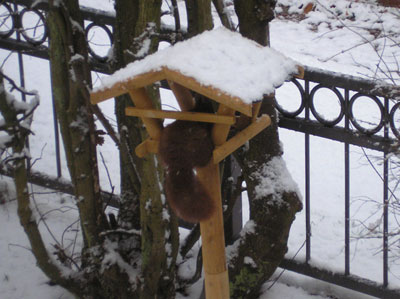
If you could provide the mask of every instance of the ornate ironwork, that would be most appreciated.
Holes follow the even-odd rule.
[[[399,119],[396,123],[396,114],[400,112],[400,104],[393,100],[388,101],[388,105],[385,104],[385,97],[380,97],[373,94],[360,91],[353,87],[349,88],[345,88],[341,91],[335,86],[327,86],[321,83],[318,84],[312,88],[311,92],[307,93],[298,79],[293,79],[291,82],[299,91],[301,98],[301,105],[294,111],[290,111],[277,102],[276,106],[281,115],[280,119],[283,126],[287,126],[286,123],[295,120],[295,122],[309,122],[307,124],[316,128],[320,125],[329,128],[335,128],[341,130],[344,128],[343,121],[346,117],[354,128],[345,129],[346,133],[353,135],[354,139],[350,140],[343,135],[341,140],[334,137],[333,139],[382,151],[396,151],[399,146],[399,142],[395,139],[400,139],[399,124]],[[321,113],[315,103],[318,91],[323,89],[330,90],[335,95],[339,105],[339,114],[332,119],[329,119]],[[379,112],[379,115],[374,115],[375,117],[379,116],[378,122],[374,123],[365,121],[356,117],[355,108],[355,103],[363,98],[367,98],[375,104]],[[374,140],[374,145],[363,144],[359,144],[358,140],[368,136],[377,136]],[[391,131],[389,135],[392,138],[381,138],[384,125],[389,123]],[[317,130],[308,130],[303,127],[302,132],[329,138],[324,133],[318,134]],[[304,112],[308,106],[314,119],[309,117],[305,118],[297,117]],[[355,93],[350,99],[345,99],[344,94],[350,91]],[[306,74],[317,71],[307,69]],[[356,82],[361,80],[358,78],[353,78]],[[335,84],[334,79],[330,82]],[[308,81],[317,83],[319,81]],[[327,131],[321,128],[321,131]],[[369,124],[368,128],[365,124]]]
[[[25,54],[47,58],[47,47],[48,31],[45,25],[45,15],[48,8],[47,3],[40,2],[35,8],[29,8],[32,1],[17,1],[19,5],[11,5],[5,2],[0,4],[0,29],[1,47],[11,50],[21,51]],[[85,24],[85,32],[88,43],[88,48],[91,64],[99,71],[109,73],[109,68],[104,64],[108,59],[108,53],[111,49],[113,41],[112,24],[108,14],[98,20],[93,15],[99,12],[92,9],[84,8]],[[105,52],[105,55],[100,54],[99,52]],[[99,20],[108,22],[100,23]],[[108,39],[108,44],[103,42]],[[22,3],[29,6],[21,6]],[[15,37],[18,34],[20,38]]]

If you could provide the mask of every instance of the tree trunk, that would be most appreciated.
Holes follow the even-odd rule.
[[[50,38],[49,42],[52,88],[65,149],[69,171],[75,190],[81,221],[85,247],[93,247],[100,243],[99,234],[106,227],[106,223],[100,193],[96,153],[95,132],[93,118],[90,107],[89,92],[91,85],[90,69],[88,63],[88,54],[82,20],[80,14],[78,1],[50,1],[50,8],[47,20],[50,33]]]
[[[141,169],[142,160],[134,154],[135,147],[141,143],[141,124],[139,118],[127,117],[125,114],[125,108],[133,105],[130,96],[126,94],[117,98],[115,102],[115,110],[120,138],[120,149],[119,147],[120,163],[121,191],[121,207],[119,213],[119,222],[122,227],[128,229],[140,229],[140,203],[139,199],[141,187],[138,169]],[[135,30],[139,11],[138,7],[139,1],[126,1],[120,0],[115,2],[116,16],[116,23],[114,27],[114,50],[112,63],[115,70],[119,69],[134,61],[135,57],[133,56],[134,50],[133,46],[136,35]]]
[[[140,293],[140,298],[175,298],[175,277],[176,273],[175,264],[178,251],[179,241],[177,218],[170,213],[161,189],[162,171],[155,155],[150,155],[142,159],[135,156],[134,148],[148,137],[147,133],[140,119],[125,116],[125,107],[134,105],[129,95],[116,98],[116,112],[121,141],[120,155],[121,165],[121,178],[122,204],[118,220],[123,228],[141,228],[142,278]],[[115,29],[115,55],[116,67],[120,68],[157,50],[158,46],[158,34],[160,27],[161,0],[137,0],[133,1],[119,0],[116,4],[117,23]],[[160,102],[158,88],[154,86],[146,87],[147,93],[151,98],[155,107],[160,107]],[[150,41],[150,46],[146,49],[147,41]]]
[[[270,185],[289,176],[281,157],[282,151],[279,142],[276,111],[273,97],[265,97],[259,113],[271,115],[272,125],[249,141],[249,148],[245,153],[238,151],[237,158],[242,168],[244,178],[246,182],[250,206],[250,220],[240,238],[235,244],[237,249],[231,257],[229,267],[230,271],[231,293],[232,298],[252,298],[257,297],[261,286],[273,273],[283,258],[287,250],[287,241],[291,225],[297,212],[301,210],[302,206],[299,196],[295,188],[291,186],[281,189],[275,189],[273,193],[265,194],[259,193],[258,188],[263,185],[262,179],[268,176]],[[265,46],[269,44],[268,22],[272,20],[275,1],[247,0],[236,0],[234,4],[239,20],[239,26],[241,34]]]
[[[83,24],[79,9],[79,4],[77,0],[70,0],[66,1],[50,1],[47,22],[50,36],[49,40],[52,89],[65,150],[67,163],[75,193],[80,219],[84,244],[81,257],[81,285],[80,296],[87,298],[120,298],[109,295],[108,290],[104,283],[116,276],[111,270],[117,266],[109,267],[103,271],[102,259],[106,256],[103,247],[106,238],[100,234],[108,228],[100,193],[96,151],[95,129],[91,106],[89,99],[89,91],[91,87],[91,76],[88,61],[88,53]],[[114,285],[114,290],[119,286],[126,286],[127,276],[123,271],[116,271],[120,276],[113,280],[120,283]]]
[[[186,6],[187,15],[188,23],[188,36],[191,37],[200,33],[206,30],[211,30],[213,27],[213,23],[211,11],[211,0],[185,0]]]
[[[242,35],[255,41],[259,43],[264,46],[270,46],[269,33],[269,22],[274,19],[274,11],[276,0],[234,0],[234,4],[235,10],[239,20],[239,30]]]

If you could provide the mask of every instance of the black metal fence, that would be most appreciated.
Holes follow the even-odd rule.
[[[280,113],[279,126],[287,129],[304,133],[305,151],[305,195],[306,257],[304,262],[285,259],[281,264],[283,268],[380,298],[400,298],[400,290],[388,288],[388,275],[389,191],[389,172],[388,157],[390,153],[398,152],[400,135],[399,116],[400,112],[399,89],[389,85],[378,85],[374,82],[306,67],[304,80],[292,80],[299,92],[300,97],[299,106],[289,110],[277,103],[277,107]],[[344,172],[345,188],[344,192],[345,218],[345,268],[344,273],[335,273],[327,269],[321,269],[310,265],[311,253],[310,151],[310,134],[344,143],[345,168]],[[352,275],[350,269],[350,144],[381,152],[383,164],[383,196],[382,200],[383,214],[383,263],[383,284]],[[0,48],[16,52],[19,58],[19,69],[21,85],[24,86],[24,68],[22,54],[48,59],[47,44],[47,32],[44,15],[48,5],[41,1],[33,10],[29,6],[35,1],[21,0],[0,1]],[[112,14],[87,8],[81,8],[85,19],[85,29],[89,42],[93,71],[109,73],[106,61],[106,55],[97,53],[91,45],[91,31],[97,29],[112,43],[112,27],[115,19]],[[339,104],[336,115],[326,117],[319,109],[316,95],[324,89],[333,92]],[[376,105],[378,119],[372,121],[363,119],[357,115],[356,105],[366,98]],[[58,130],[55,113],[53,119],[57,157],[57,174],[61,176]],[[29,21],[24,20],[30,14]]]
[[[305,194],[306,236],[306,257],[304,263],[286,260],[281,264],[284,268],[380,298],[399,298],[400,290],[388,290],[388,248],[389,192],[389,163],[388,154],[399,151],[399,112],[400,102],[392,99],[396,97],[396,89],[391,86],[377,86],[376,82],[365,80],[358,78],[319,70],[307,67],[305,74],[303,85],[297,80],[292,80],[301,95],[299,107],[290,111],[286,110],[277,103],[277,108],[281,114],[279,123],[280,127],[304,133],[305,139]],[[317,136],[344,143],[344,154],[345,166],[344,171],[345,193],[345,240],[344,244],[345,260],[345,269],[343,274],[316,268],[308,264],[311,258],[311,241],[310,158],[310,135]],[[382,154],[383,172],[383,179],[382,183],[383,193],[382,203],[383,211],[383,242],[382,246],[383,256],[383,285],[351,275],[350,270],[350,151],[350,145],[376,150]],[[318,111],[315,95],[322,89],[326,89],[334,93],[339,104],[337,115],[328,118]],[[378,113],[378,119],[373,121],[356,118],[355,103],[361,99],[368,99],[376,105]],[[393,98],[388,98],[389,94],[393,94]],[[298,117],[301,113],[304,117]]]

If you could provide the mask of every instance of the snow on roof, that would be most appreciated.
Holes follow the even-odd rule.
[[[230,31],[222,27],[211,31],[207,31],[190,39],[178,43],[173,46],[159,51],[143,59],[129,64],[112,75],[102,79],[102,85],[95,89],[94,92],[108,89],[118,83],[133,80],[136,76],[156,71],[160,71],[164,68],[178,72],[187,77],[193,78],[202,85],[215,88],[228,95],[239,98],[247,104],[262,99],[263,95],[270,94],[286,80],[298,72],[297,63],[269,47],[263,47],[253,41],[243,37],[238,33]]]

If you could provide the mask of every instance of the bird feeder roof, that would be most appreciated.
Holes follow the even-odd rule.
[[[111,76],[103,77],[101,85],[93,90],[91,97],[92,104],[126,93],[131,89],[143,87],[158,81],[165,79],[178,83],[189,89],[196,91],[216,101],[232,107],[233,109],[246,113],[253,102],[260,101],[264,95],[272,94],[275,89],[293,76],[301,76],[301,67],[294,61],[271,48],[261,46],[253,41],[243,37],[238,33],[230,31],[224,28],[219,28],[201,34],[150,55],[141,60],[136,61],[117,71]]]

